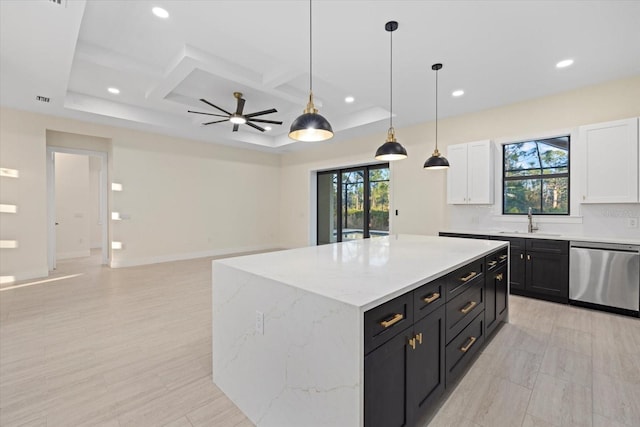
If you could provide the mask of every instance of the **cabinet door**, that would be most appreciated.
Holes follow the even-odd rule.
[[[526,273],[526,289],[527,291],[552,297],[554,301],[568,303],[568,255],[561,255],[545,252],[527,252],[526,256],[527,260]]]
[[[506,317],[507,297],[507,272],[506,265],[503,266],[487,273],[485,287],[485,315],[486,335],[491,334],[502,320]]]
[[[408,344],[410,328],[395,337],[367,355],[364,360],[364,423],[365,427],[400,427],[410,425],[407,415],[407,402],[406,397],[407,383],[407,355],[412,349]]]
[[[429,411],[444,391],[445,383],[445,345],[444,338],[445,308],[443,306],[415,324],[414,329],[416,340],[415,351],[409,346],[408,355],[408,370],[409,376],[407,380],[408,411],[411,425],[419,425],[420,421]]]
[[[450,164],[450,166],[447,172],[447,188],[448,204],[467,204],[467,144],[458,144],[456,145],[450,145],[447,150],[447,158]]]
[[[481,141],[468,143],[467,156],[467,203],[472,204],[493,204],[493,176],[494,172],[493,165],[493,155],[491,141]]]
[[[581,127],[580,131],[583,165],[583,186],[582,203],[613,203],[638,202],[638,118],[630,119],[591,125]]]
[[[492,240],[501,240],[510,242],[510,252],[509,256],[510,268],[509,272],[510,280],[510,288],[513,292],[511,293],[519,293],[519,291],[524,291],[525,287],[525,272],[526,262],[525,258],[526,252],[526,240],[522,238],[512,238],[492,236]]]

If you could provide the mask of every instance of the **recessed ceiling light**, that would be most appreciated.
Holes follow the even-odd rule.
[[[348,103],[353,103],[355,100],[356,99],[352,96],[349,96],[345,97],[345,102]]]
[[[571,66],[574,62],[574,60],[572,59],[566,59],[557,63],[556,66],[558,68],[563,68]]]
[[[460,96],[464,95],[465,91],[460,89],[452,92],[452,96],[456,97],[460,97]]]
[[[106,90],[109,90],[107,91],[113,94],[119,94],[120,92],[120,90],[114,87],[110,87]]]
[[[152,11],[157,17],[165,19],[169,17],[169,13],[164,9],[160,7],[154,7],[153,6]]]
[[[269,126],[265,126],[265,128],[263,128],[267,131],[270,131],[272,128]]]

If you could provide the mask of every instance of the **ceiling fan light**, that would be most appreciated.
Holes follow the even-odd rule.
[[[246,118],[240,115],[235,115],[235,114],[230,117],[229,121],[234,124],[244,124],[247,122]]]
[[[305,112],[293,121],[290,128],[289,137],[295,140],[305,142],[311,142],[324,141],[332,138],[334,134],[330,123],[321,115],[316,112]]]

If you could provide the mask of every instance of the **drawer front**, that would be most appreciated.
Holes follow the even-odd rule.
[[[413,293],[410,292],[365,312],[364,315],[364,328],[365,336],[364,349],[366,354],[389,340],[408,327],[412,326],[414,321],[413,300]]]
[[[484,310],[485,305],[484,282],[475,285],[467,289],[453,300],[449,301],[446,306],[446,341],[449,342],[461,332],[478,314]]]
[[[437,279],[422,286],[413,292],[414,298],[413,307],[414,305],[414,320],[416,321],[429,314],[444,304],[444,295],[446,284],[446,279],[444,276],[443,278]]]
[[[446,276],[447,278],[446,297],[446,301],[450,301],[470,287],[475,285],[484,281],[484,258],[481,258],[470,263]]]
[[[568,254],[569,248],[569,242],[567,241],[554,240],[538,239],[526,239],[526,247],[527,251],[531,251],[551,253],[562,254]]]
[[[497,269],[501,266],[506,264],[508,259],[507,248],[503,249],[495,252],[489,255],[485,259],[485,264],[487,272]]]
[[[484,343],[484,313],[479,313],[477,317],[456,337],[446,346],[446,388],[452,384],[464,373],[465,369],[473,359]]]

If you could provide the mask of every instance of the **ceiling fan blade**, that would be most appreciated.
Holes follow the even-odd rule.
[[[218,123],[225,122],[229,121],[228,117],[227,119],[219,120],[210,122],[202,123],[202,125],[208,125]]]
[[[236,114],[238,115],[242,115],[243,110],[245,103],[245,99],[241,98],[238,98]]]
[[[227,115],[231,115],[231,113],[211,103],[204,99],[200,99],[200,101],[201,101],[227,114]]]
[[[247,120],[254,122],[266,123],[282,125],[283,122],[281,121],[266,120],[260,119],[254,119],[250,118]]]
[[[226,116],[217,114],[201,112],[194,111],[188,110],[188,113],[194,113],[198,114],[214,116],[221,117],[228,117]]]
[[[239,127],[239,124],[234,124],[233,128],[233,132],[237,132]]]
[[[262,132],[265,132],[265,129],[258,126],[248,121],[245,124],[258,130]]]
[[[268,109],[270,110],[265,110],[257,112],[244,115],[247,118],[258,116],[277,112],[277,110],[275,109]]]

